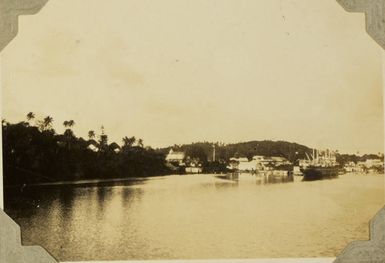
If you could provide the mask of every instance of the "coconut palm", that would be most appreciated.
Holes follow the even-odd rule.
[[[74,120],[69,120],[68,123],[68,127],[73,127],[75,124]]]
[[[72,120],[68,120],[70,121],[64,121],[63,123],[64,127],[69,127],[69,128],[75,125],[75,122]]]
[[[94,139],[96,135],[95,136],[95,131],[91,130],[88,132],[88,136],[89,140]]]
[[[67,138],[74,138],[75,136],[72,130],[70,129],[66,129],[64,132],[64,136]]]
[[[50,116],[45,117],[43,120],[43,124],[42,122],[43,128],[44,130],[52,128],[53,118]]]
[[[26,117],[27,117],[27,120],[30,121],[34,119],[35,118],[35,114],[33,112],[29,112]]]
[[[122,139],[123,143],[123,146],[126,147],[132,147],[136,141],[136,138],[134,136],[129,138],[126,136]]]
[[[139,138],[137,142],[137,144],[139,147],[143,147],[144,146],[143,141],[143,139]]]

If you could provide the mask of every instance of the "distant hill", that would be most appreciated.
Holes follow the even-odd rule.
[[[211,161],[213,158],[213,145],[215,145],[216,156],[216,160],[227,160],[232,157],[246,157],[250,159],[255,155],[276,156],[284,157],[293,162],[299,159],[306,158],[305,152],[309,154],[313,151],[309,147],[295,143],[283,141],[275,141],[266,140],[262,141],[253,141],[228,144],[205,142],[199,142],[190,144],[176,145],[159,149],[157,150],[166,155],[171,148],[175,151],[184,151],[189,156],[193,158],[199,158],[203,161]]]

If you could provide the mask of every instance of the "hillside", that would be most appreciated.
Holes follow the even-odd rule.
[[[169,147],[158,149],[159,152],[166,154],[171,148],[176,151],[184,151],[189,156],[195,158],[199,158],[203,161],[210,161],[213,157],[213,145],[215,145],[216,156],[216,160],[227,160],[232,157],[248,157],[249,159],[256,155],[273,156],[277,156],[284,157],[293,162],[299,159],[306,158],[305,152],[306,153],[310,154],[312,150],[308,147],[300,144],[283,141],[273,141],[266,140],[262,141],[253,141],[228,144],[204,142],[192,143],[193,144],[176,145]]]

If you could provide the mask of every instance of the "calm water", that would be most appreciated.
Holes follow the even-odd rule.
[[[44,247],[59,260],[66,261],[73,260],[152,259],[229,258],[281,257],[335,257],[351,240],[368,240],[368,222],[377,211],[384,205],[384,176],[342,175],[337,179],[302,183],[298,177],[293,181],[277,180],[249,175],[242,175],[238,178],[220,178],[210,175],[189,175],[154,178],[141,182],[131,183],[110,186],[49,186],[24,189],[23,194],[6,195],[6,211],[21,225],[23,244],[38,244]]]

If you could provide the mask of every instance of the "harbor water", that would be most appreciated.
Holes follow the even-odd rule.
[[[369,236],[368,221],[384,206],[384,175],[372,175],[352,174],[340,175],[338,179],[306,182],[302,182],[301,177],[287,178],[269,178],[259,175],[242,174],[235,177],[208,175],[194,175],[154,177],[146,180],[82,185],[63,185],[26,187],[21,191],[14,189],[7,189],[5,199],[7,213],[21,226],[23,245],[42,245],[59,261],[86,260],[157,259],[200,259],[280,257],[336,257],[348,243],[354,240],[367,240]]]

